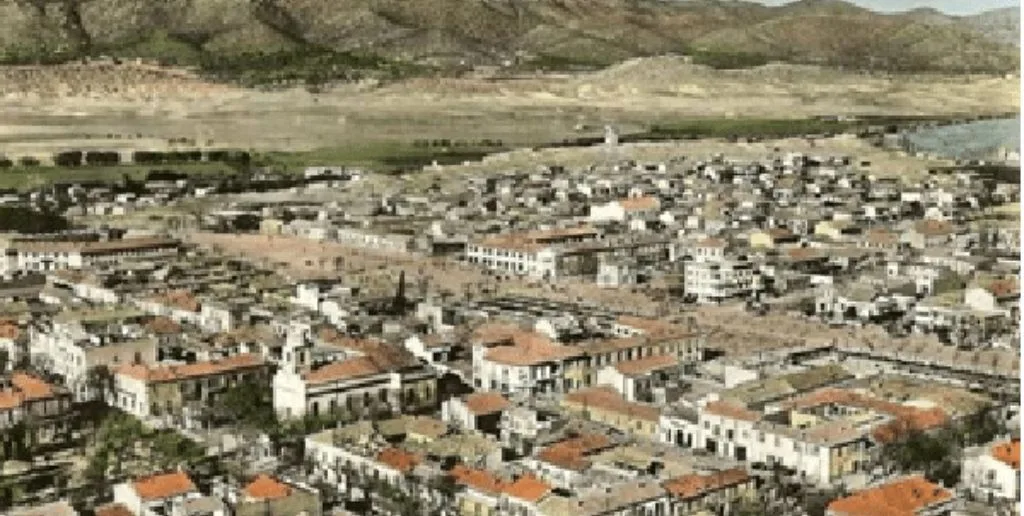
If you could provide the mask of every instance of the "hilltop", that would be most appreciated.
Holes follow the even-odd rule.
[[[1005,72],[1017,69],[1019,49],[1005,37],[1013,23],[1000,15],[961,18],[918,12],[889,15],[876,13],[838,0],[802,0],[776,8],[741,1],[577,0],[330,0],[45,0],[30,2],[0,0],[0,60],[9,63],[48,63],[101,55],[155,59],[165,64],[197,66],[208,73],[263,83],[296,80],[310,82],[370,75],[387,77],[432,73],[447,74],[481,64],[548,70],[594,68],[636,57],[669,54],[690,54],[696,63],[721,68],[757,66],[773,61],[887,71]]]

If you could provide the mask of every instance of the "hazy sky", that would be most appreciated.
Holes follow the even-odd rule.
[[[853,3],[873,10],[885,12],[895,12],[908,10],[921,7],[931,7],[946,13],[955,15],[974,14],[995,8],[1012,7],[1018,7],[1020,4],[1019,0],[846,0]],[[787,3],[791,0],[754,0],[771,5],[778,5]]]

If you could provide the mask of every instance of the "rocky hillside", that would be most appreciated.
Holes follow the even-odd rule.
[[[989,37],[983,32],[1004,18],[951,18],[935,12],[882,15],[836,0],[800,0],[776,9],[740,1],[686,0],[158,0],[0,0],[0,60],[10,63],[39,63],[63,61],[89,55],[154,58],[169,63],[194,65],[241,75],[263,67],[282,79],[315,70],[318,75],[333,77],[348,69],[514,63],[546,69],[604,65],[633,57],[671,53],[692,55],[697,62],[725,68],[756,65],[772,60],[894,71],[1005,71],[1017,69],[1019,49],[1002,37]]]

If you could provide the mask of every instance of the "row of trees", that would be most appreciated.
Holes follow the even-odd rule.
[[[132,153],[131,163],[147,165],[166,164],[195,163],[203,161],[205,156],[206,161],[233,164],[248,164],[251,160],[250,153],[243,151],[215,150],[209,151],[190,150],[186,151],[136,151]],[[90,151],[71,150],[54,154],[54,164],[59,167],[100,166],[118,165],[122,162],[120,154],[114,151]],[[12,167],[15,163],[7,158],[0,162],[0,167]],[[29,166],[23,157],[20,163],[24,166]],[[33,163],[38,166],[38,159]]]

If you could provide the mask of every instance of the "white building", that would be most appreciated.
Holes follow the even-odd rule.
[[[163,258],[177,255],[180,245],[177,240],[158,238],[136,238],[93,242],[71,241],[48,241],[16,242],[12,245],[13,251],[8,248],[9,264],[13,269],[21,271],[43,271],[69,269],[86,269],[102,265],[112,265],[128,260]]]
[[[566,392],[581,387],[582,378],[569,374],[573,366],[581,366],[586,361],[582,351],[574,347],[557,345],[544,335],[505,325],[485,325],[475,331],[472,352],[473,384],[477,389],[485,391],[496,391],[506,394],[534,395],[539,393]]]
[[[572,228],[500,235],[469,242],[466,247],[466,259],[469,263],[479,265],[489,269],[510,274],[553,279],[558,277],[558,246],[595,240],[598,236],[597,230],[586,227]]]
[[[990,504],[994,503],[997,499],[1017,502],[1021,499],[1020,452],[1020,439],[1012,439],[966,450],[963,460],[961,475],[961,483],[972,498]]]
[[[436,374],[411,357],[387,355],[396,351],[380,346],[380,353],[361,354],[353,351],[346,357],[324,361],[314,360],[312,341],[307,329],[293,328],[288,332],[284,349],[284,362],[272,380],[275,412],[282,418],[300,418],[308,414],[315,416],[331,414],[350,416],[359,416],[372,413],[394,413],[436,407]]]
[[[660,202],[656,197],[648,196],[639,196],[631,198],[616,200],[603,205],[597,205],[590,208],[589,220],[592,222],[624,222],[628,219],[657,213],[660,209]]]
[[[115,485],[113,489],[114,502],[120,504],[137,516],[176,516],[184,514],[183,505],[187,500],[198,498],[203,496],[188,475],[180,471],[176,472],[159,474]]]
[[[695,246],[692,260],[684,262],[684,291],[686,295],[695,297],[698,303],[714,303],[747,297],[754,291],[756,277],[753,263],[745,259],[732,259],[725,256],[726,242],[716,239],[706,239]]]
[[[94,392],[89,383],[89,372],[96,367],[112,367],[120,364],[143,363],[154,363],[157,359],[157,341],[145,335],[138,316],[142,314],[113,310],[69,311],[56,316],[50,324],[31,327],[29,331],[29,351],[33,361],[46,370],[63,378],[66,386],[73,392],[76,401],[90,400]]]

